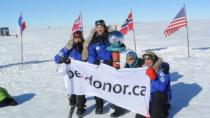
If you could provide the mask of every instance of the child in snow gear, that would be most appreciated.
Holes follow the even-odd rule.
[[[65,64],[69,64],[71,63],[71,59],[82,61],[86,61],[87,59],[84,53],[85,53],[85,49],[83,45],[84,45],[84,40],[81,31],[77,31],[73,33],[73,39],[70,39],[66,46],[60,50],[58,54],[54,57],[55,62],[58,64],[65,63]],[[85,111],[85,106],[86,100],[85,95],[79,95],[71,94],[69,98],[69,102],[70,106],[76,106],[77,108],[77,115],[80,115],[84,113]]]
[[[0,107],[11,106],[9,105],[13,106],[17,105],[17,103],[9,94],[5,88],[1,87],[0,88]]]
[[[126,61],[125,68],[135,68],[142,67],[144,63],[143,59],[139,58],[138,58],[137,54],[133,51],[132,50],[128,50],[126,53]]]
[[[117,31],[112,31],[111,33],[110,31],[108,38],[110,43],[111,43],[109,47],[106,48],[107,50],[112,52],[112,59],[113,61],[112,66],[117,69],[120,69],[120,53],[125,51],[126,48],[123,42],[124,38],[123,34],[121,32]],[[118,117],[124,114],[125,114],[126,110],[125,109],[113,104],[111,104],[111,107],[115,110],[113,111],[115,112],[111,113],[111,117]]]
[[[150,108],[149,110],[151,118],[167,118],[168,114],[169,106],[170,106],[169,102],[171,99],[171,93],[169,69],[169,64],[165,62],[163,62],[161,58],[156,55],[155,53],[151,52],[146,52],[143,56],[144,62],[146,67],[147,66],[148,68],[146,74],[148,75],[151,81],[151,87]],[[143,118],[145,117],[139,114],[136,114],[136,118]]]

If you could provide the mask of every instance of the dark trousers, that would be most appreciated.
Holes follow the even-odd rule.
[[[101,98],[94,96],[96,103],[96,109],[103,109],[104,100]]]
[[[75,106],[79,108],[84,108],[85,106],[86,100],[85,95],[77,95],[73,94],[69,97],[69,101],[71,106]]]
[[[147,118],[145,116],[138,114],[136,114],[135,118]]]
[[[169,111],[168,104],[168,98],[166,94],[162,92],[158,92],[160,91],[153,93],[152,96],[152,100],[150,104],[150,114],[152,118],[167,118],[168,114],[168,109]]]
[[[158,92],[156,92],[151,95],[150,110],[149,108],[150,116],[152,118],[167,118],[168,114],[168,112],[169,108],[167,95],[165,95],[165,93],[157,91]],[[136,118],[147,118],[139,114],[136,114]]]

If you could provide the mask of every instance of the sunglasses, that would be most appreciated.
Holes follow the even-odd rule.
[[[134,60],[134,58],[126,58],[127,62],[128,61]]]
[[[146,56],[142,58],[145,60],[152,60],[152,58],[150,56],[146,55]]]
[[[79,35],[75,35],[74,38],[81,38],[81,36]]]
[[[147,58],[144,58],[144,60],[151,60],[153,59],[149,57],[145,57]]]

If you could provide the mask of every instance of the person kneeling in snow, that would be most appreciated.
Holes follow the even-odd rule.
[[[17,103],[9,94],[5,88],[0,87],[0,107],[8,106],[12,105],[10,106],[14,106],[18,104]]]
[[[163,62],[161,58],[156,55],[155,53],[151,52],[146,52],[143,56],[144,62],[145,64],[148,68],[146,72],[146,73],[149,77],[151,81],[151,89],[150,106],[149,110],[150,114],[150,117],[153,118],[167,118],[168,114],[168,111],[170,106],[169,102],[171,99],[171,94],[170,79],[169,68],[169,64],[165,62]],[[141,114],[136,114],[136,118],[144,118],[146,117],[139,115]]]
[[[87,59],[85,52],[84,43],[85,42],[83,38],[82,33],[81,31],[77,31],[73,33],[73,39],[70,39],[67,45],[59,51],[59,53],[54,57],[54,61],[58,64],[63,64],[61,63],[69,64],[71,63],[71,59],[82,61],[86,61]],[[85,95],[79,95],[71,94],[69,98],[69,102],[70,106],[77,106],[77,115],[81,115],[82,114],[86,111],[84,107],[85,107],[86,100]]]

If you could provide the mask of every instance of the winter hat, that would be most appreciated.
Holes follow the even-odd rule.
[[[101,25],[102,26],[106,27],[106,25],[104,21],[105,20],[98,20],[96,21],[95,22],[95,26]]]
[[[73,37],[78,36],[81,38],[82,37],[82,33],[79,29],[77,32],[76,30],[73,34]]]
[[[79,37],[81,40],[81,42],[85,42],[84,41],[82,34],[82,31],[78,30],[79,31],[75,31],[73,34],[73,39],[77,37]]]
[[[110,32],[108,36],[108,39],[110,43],[110,46],[108,47],[107,48],[108,51],[114,51],[121,52],[125,51],[126,47],[123,42],[124,38],[123,34],[119,31],[115,31],[117,30]]]
[[[138,63],[138,59],[137,55],[134,51],[130,50],[128,50],[126,54],[126,58],[129,57],[133,58],[134,60],[132,64],[128,64],[129,67],[131,68],[135,68],[136,67]]]
[[[126,57],[131,57],[135,59],[136,57],[137,59],[137,55],[134,51],[130,50],[129,50],[126,55]]]
[[[145,57],[147,56],[151,58],[154,64],[158,59],[158,58],[156,54],[153,52],[149,51],[144,54],[143,55],[143,59],[147,58]]]

